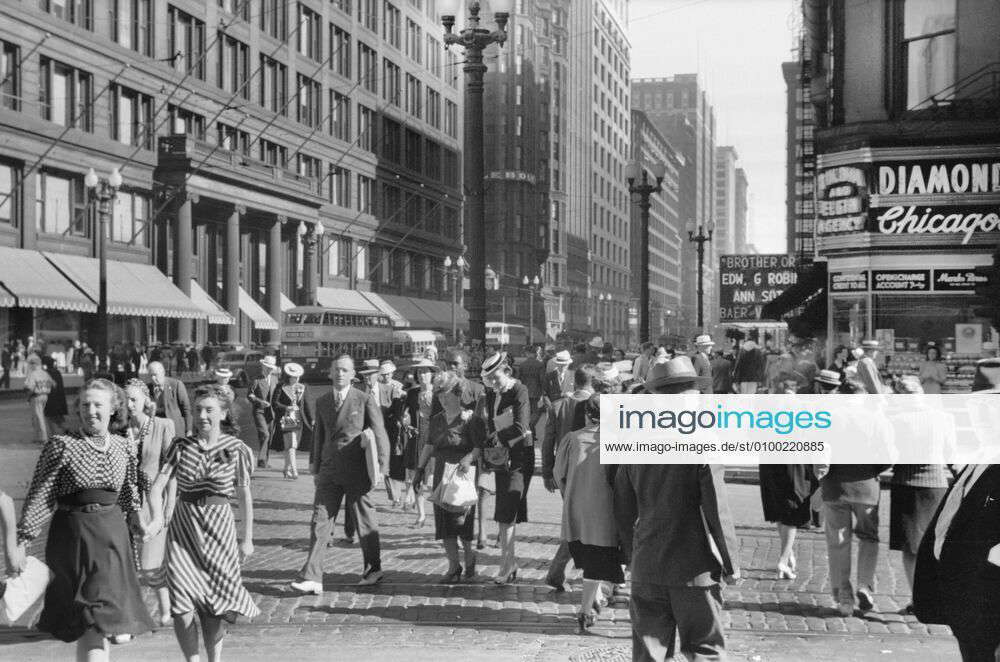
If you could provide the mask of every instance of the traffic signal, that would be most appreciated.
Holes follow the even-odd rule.
[[[993,265],[974,267],[975,283],[975,294],[984,300],[985,305],[975,308],[973,311],[976,316],[988,319],[994,329],[1000,330],[1000,246],[993,255]]]

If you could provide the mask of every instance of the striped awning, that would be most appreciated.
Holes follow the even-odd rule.
[[[150,264],[107,260],[107,280],[108,314],[126,316],[203,319],[207,314],[169,280],[158,268]],[[81,256],[47,252],[43,255],[53,266],[94,301],[99,300],[99,259]]]
[[[196,280],[191,279],[191,300],[203,310],[207,316],[208,324],[219,325],[231,325],[235,324],[235,319],[202,289]]]
[[[360,291],[340,288],[320,287],[317,290],[317,304],[323,307],[353,312],[372,314],[386,314],[365,297]]]
[[[41,308],[78,311],[91,313],[96,312],[96,297],[92,299],[57,270],[40,252],[9,247],[0,247],[0,306],[5,307]]]
[[[364,296],[392,319],[395,327],[422,329],[451,329],[452,302],[396,295],[365,292]],[[455,305],[456,324],[460,328],[468,328],[469,322],[468,312],[461,305]]]
[[[241,287],[239,290],[239,306],[241,311],[251,319],[256,329],[261,330],[277,330],[279,326],[277,321],[272,317]]]

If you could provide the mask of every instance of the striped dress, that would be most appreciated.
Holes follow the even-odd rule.
[[[194,611],[223,618],[232,623],[239,614],[251,618],[260,612],[242,583],[235,521],[230,504],[205,504],[185,500],[185,495],[209,495],[233,498],[236,488],[249,485],[252,462],[251,451],[241,440],[223,434],[214,445],[206,447],[195,437],[177,438],[169,450],[160,473],[177,479],[178,501],[170,524],[167,543],[167,582],[171,596],[173,615],[180,615]]]

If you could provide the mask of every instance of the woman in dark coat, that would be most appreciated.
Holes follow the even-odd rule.
[[[283,370],[283,376],[280,384],[274,389],[271,400],[274,422],[274,426],[270,443],[271,450],[283,452],[285,460],[284,478],[298,479],[296,455],[305,432],[311,432],[314,423],[313,406],[307,395],[306,386],[299,381],[305,369],[297,363],[285,363]]]
[[[527,387],[514,378],[503,353],[484,359],[482,366],[482,377],[487,389],[485,401],[488,431],[494,445],[500,445],[509,449],[509,468],[495,470],[496,491],[494,520],[498,523],[498,539],[502,552],[500,570],[494,583],[507,584],[516,580],[518,569],[515,550],[515,525],[528,520],[527,507],[527,495],[534,468],[535,457],[530,428],[530,398]]]
[[[49,434],[60,434],[64,428],[64,420],[68,413],[68,408],[64,384],[61,372],[56,368],[54,360],[49,356],[44,356],[42,360],[43,367],[52,380],[54,384],[48,396],[44,409],[44,414],[47,419]]]
[[[424,481],[414,482],[415,472],[420,465],[421,454],[428,441],[434,398],[433,379],[438,370],[437,365],[425,358],[410,367],[416,383],[407,390],[405,403],[407,422],[404,432],[403,458],[406,474],[406,491],[408,492],[412,486],[417,516],[412,528],[421,528],[426,520],[424,497]],[[424,473],[434,474],[433,470]]]

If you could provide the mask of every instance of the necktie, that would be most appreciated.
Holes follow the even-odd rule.
[[[335,407],[338,412],[342,404],[342,396],[340,392],[341,391],[335,391],[334,396],[335,394]]]

